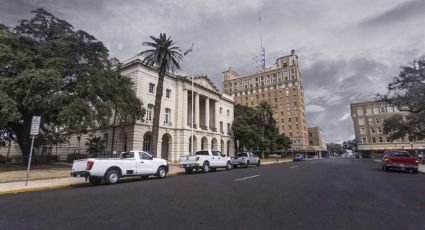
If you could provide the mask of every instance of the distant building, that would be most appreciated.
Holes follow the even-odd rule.
[[[259,102],[264,100],[270,103],[274,108],[274,112],[273,116],[276,121],[279,132],[291,138],[294,150],[298,150],[309,151],[308,138],[305,115],[304,92],[303,83],[298,61],[298,57],[293,49],[289,55],[278,58],[273,66],[260,72],[245,76],[241,75],[230,69],[224,72],[224,76],[223,87],[224,93],[233,97],[235,103],[251,107],[256,107]]]
[[[308,127],[308,135],[310,148],[315,151],[319,152],[319,157],[324,155],[323,154],[322,152],[326,152],[327,150],[326,142],[324,134],[322,130],[318,127]]]
[[[384,133],[384,129],[383,126],[384,120],[396,114],[399,114],[405,116],[409,114],[408,112],[401,112],[394,106],[382,101],[370,101],[368,102],[355,103],[350,105],[352,120],[353,118],[354,129],[357,145],[357,150],[361,157],[366,158],[371,158],[375,156],[380,156],[385,150],[396,149],[401,149],[413,152],[423,151],[425,147],[425,141],[418,141],[410,142],[408,137],[402,138],[396,140],[390,141]]]

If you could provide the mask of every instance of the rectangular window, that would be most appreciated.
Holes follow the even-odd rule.
[[[373,114],[373,111],[372,107],[367,107],[367,112],[365,112],[369,115]]]
[[[364,118],[359,118],[358,121],[359,121],[359,125],[365,125]]]
[[[168,100],[171,96],[171,89],[166,89],[166,98],[168,98]]]
[[[383,143],[381,142],[383,142],[383,137],[381,135],[379,138],[379,142]]]
[[[374,119],[372,118],[368,118],[369,125],[373,125],[374,123]]]
[[[371,126],[370,131],[373,135],[375,133],[375,129],[372,127]]]
[[[374,114],[379,114],[379,107],[375,107],[377,106],[373,107],[373,110]]]
[[[166,108],[165,111],[165,118],[164,123],[168,124],[169,122],[170,124],[170,116],[171,110],[168,108]]]
[[[360,130],[360,134],[365,135],[366,133],[366,128],[365,127],[361,127]]]
[[[154,93],[155,88],[155,84],[153,83],[149,83],[149,93]]]
[[[363,136],[362,138],[361,136],[361,143],[367,143],[367,138]]]
[[[363,108],[357,108],[357,112],[358,116],[363,116]]]

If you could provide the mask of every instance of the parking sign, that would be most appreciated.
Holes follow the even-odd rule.
[[[40,120],[40,116],[33,116],[32,119],[31,127],[31,131],[30,134],[33,135],[38,135],[39,133]]]

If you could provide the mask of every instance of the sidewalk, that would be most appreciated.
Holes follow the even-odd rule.
[[[51,179],[38,180],[28,181],[28,186],[25,186],[25,181],[13,182],[4,183],[0,183],[0,195],[9,194],[15,194],[25,192],[38,191],[43,190],[56,189],[77,186],[81,186],[88,185],[88,182],[83,178],[79,178],[67,177],[69,178]],[[178,164],[172,163],[170,165],[169,172],[166,176],[172,176],[180,174],[184,174],[184,169],[179,167]],[[261,163],[263,165],[267,165],[284,163],[292,161],[291,159],[279,159],[279,162],[266,160]]]

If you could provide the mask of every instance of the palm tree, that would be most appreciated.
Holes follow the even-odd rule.
[[[149,47],[147,50],[142,51],[139,55],[144,56],[143,62],[149,67],[156,69],[158,73],[158,82],[156,90],[156,94],[154,108],[154,112],[152,132],[151,141],[151,155],[158,156],[157,152],[157,148],[159,131],[159,124],[162,98],[163,94],[163,86],[165,74],[170,71],[174,72],[175,69],[181,69],[179,62],[183,60],[183,55],[179,47],[175,46],[175,42],[170,38],[172,37],[167,37],[165,33],[160,33],[159,37],[149,36],[154,42],[143,42],[142,45]],[[185,55],[189,52],[185,52],[184,55]]]
[[[274,111],[272,106],[266,101],[261,101],[256,107],[257,116],[260,122],[262,129],[262,137],[261,144],[264,145],[264,140],[265,130],[266,126],[270,124],[271,122],[272,116]],[[262,158],[264,158],[264,147],[261,149],[262,153]]]

